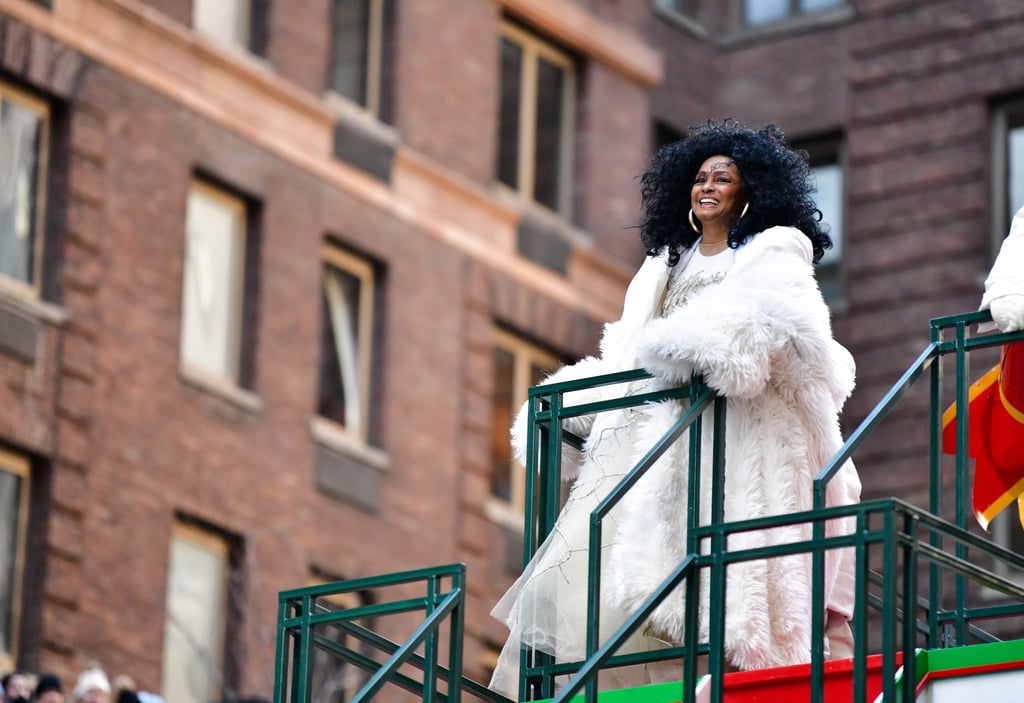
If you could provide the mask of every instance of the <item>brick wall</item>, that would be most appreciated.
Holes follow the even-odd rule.
[[[32,514],[44,536],[31,541],[32,572],[42,595],[24,603],[21,666],[56,672],[70,682],[89,660],[99,660],[111,675],[129,672],[145,690],[160,690],[168,551],[176,515],[196,519],[240,540],[244,587],[238,594],[243,618],[231,645],[239,693],[270,693],[278,591],[307,584],[314,571],[348,578],[466,559],[470,564],[469,674],[481,677],[481,642],[501,641],[504,629],[485,615],[509,582],[505,533],[482,510],[489,493],[490,367],[495,326],[510,327],[570,358],[594,352],[601,323],[614,313],[636,253],[635,234],[620,229],[634,221],[635,183],[631,181],[647,153],[645,90],[603,65],[589,72],[579,158],[588,183],[579,192],[579,217],[593,228],[592,242],[571,251],[565,275],[505,253],[483,252],[472,236],[503,252],[505,230],[514,235],[516,210],[492,193],[496,117],[499,5],[475,0],[399,4],[394,20],[392,115],[403,155],[397,177],[363,174],[318,152],[326,111],[317,105],[327,78],[327,2],[272,3],[265,59],[240,65],[188,34],[191,4],[152,0],[109,15],[84,13],[85,20],[116,24],[119,41],[100,51],[92,38],[74,36],[78,17],[26,6],[0,16],[0,79],[35,91],[54,105],[55,133],[44,300],[31,309],[42,321],[34,361],[0,353],[0,403],[17,411],[0,414],[0,442],[30,456],[46,504]],[[373,398],[376,443],[389,459],[374,511],[316,489],[316,445],[311,436],[319,363],[321,246],[329,239],[373,261],[380,275]],[[245,199],[254,218],[255,270],[248,354],[252,357],[251,395],[243,403],[191,381],[179,369],[185,211],[190,182],[198,174]],[[164,66],[119,64],[124,50],[167,51],[167,67],[194,57],[230,70],[201,75],[218,87],[190,92],[154,77]],[[273,96],[311,120],[292,142],[259,132],[274,125],[231,114],[248,90]],[[607,10],[609,22],[633,22],[646,5],[635,0]],[[169,43],[135,48],[132,21],[144,28],[137,36]],[[47,35],[56,26],[68,46]]]

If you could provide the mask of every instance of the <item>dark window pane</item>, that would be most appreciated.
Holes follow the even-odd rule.
[[[16,571],[16,559],[20,538],[19,531],[20,527],[19,510],[21,499],[22,480],[20,476],[7,471],[0,470],[0,652],[11,653],[13,641],[14,597],[18,575]]]
[[[537,68],[537,96],[534,199],[538,202],[557,210],[559,202],[561,151],[563,134],[565,77],[562,68],[540,58]]]
[[[370,0],[337,0],[333,3],[331,63],[331,89],[361,105],[365,105],[367,97],[368,43]]]
[[[322,312],[321,334],[320,375],[318,406],[318,414],[346,426],[353,420],[352,415],[359,412],[358,342],[360,289],[359,279],[336,268],[326,267],[324,273],[325,281]]]
[[[520,119],[520,91],[522,60],[522,48],[507,39],[501,39],[501,91],[499,121],[498,166],[498,180],[514,188],[518,186],[518,166]]]
[[[347,703],[368,679],[368,674],[325,648],[317,646],[313,650],[313,657],[310,689],[311,703]],[[320,641],[328,642],[345,649],[369,653],[359,640],[340,627],[338,623],[325,623],[313,626],[312,635]],[[346,607],[326,598],[320,598],[316,600],[315,612],[344,610]],[[369,619],[360,618],[348,621],[352,624],[362,627],[372,629],[375,624]],[[356,607],[363,605],[359,597],[353,599],[351,606]]]
[[[40,132],[40,119],[36,114],[5,100],[0,106],[0,175],[0,273],[29,284],[34,282],[38,159]]]
[[[553,371],[553,369],[546,365],[540,365],[535,363],[530,366],[530,377],[528,381],[530,387],[539,385],[542,379]]]
[[[654,124],[653,137],[654,142],[652,151],[656,151],[662,147],[676,142],[682,139],[683,135],[677,130],[670,126],[660,122]]]
[[[494,495],[506,501],[511,500],[511,466],[512,458],[508,431],[512,422],[514,396],[514,357],[512,353],[502,348],[495,348],[493,354],[493,374],[491,453],[491,490]]]

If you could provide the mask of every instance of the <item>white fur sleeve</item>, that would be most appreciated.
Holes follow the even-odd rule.
[[[781,228],[777,236],[758,235],[755,241],[765,236],[764,246],[751,248],[756,255],[746,259],[741,270],[739,258],[733,272],[720,283],[705,288],[685,306],[666,317],[649,322],[640,333],[637,355],[639,363],[653,374],[674,383],[686,382],[692,373],[701,374],[710,386],[727,397],[752,397],[761,393],[772,375],[774,357],[793,341],[812,331],[817,337],[830,338],[827,309],[820,297],[806,253],[792,245],[801,243]]]
[[[1014,215],[1008,235],[1002,244],[998,255],[985,282],[985,292],[979,309],[990,309],[994,321],[1001,331],[1008,332],[1024,329],[1024,207]]]
[[[691,305],[667,317],[651,321],[641,333],[637,354],[639,363],[651,373],[672,383],[687,383],[692,373],[701,374],[710,386],[726,397],[753,397],[762,392],[771,375],[771,356],[785,344],[791,333],[781,321],[770,319],[753,307],[739,303],[699,311]]]
[[[575,363],[563,367],[544,379],[539,385],[546,385],[596,376],[607,372],[601,359],[594,357],[587,357]],[[525,465],[528,433],[528,403],[524,403],[520,409],[510,430],[512,448],[517,459]],[[562,473],[564,480],[574,477],[578,471],[581,458],[581,453],[570,445],[562,443]],[[569,418],[563,421],[563,429],[585,439],[589,435],[594,419],[593,414]],[[600,389],[594,388],[565,394],[565,405],[576,405],[600,400]]]
[[[1002,244],[999,253],[985,282],[985,291],[981,304],[981,309],[988,309],[993,300],[1008,295],[1024,295],[1024,208],[1020,208],[1013,218],[1009,232]]]

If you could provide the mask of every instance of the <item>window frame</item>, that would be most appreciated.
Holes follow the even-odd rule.
[[[365,82],[365,103],[361,103],[334,89],[334,47],[337,39],[334,33],[334,18],[337,5],[344,0],[331,0],[329,7],[329,26],[330,38],[327,89],[328,94],[357,107],[375,118],[380,118],[381,112],[383,71],[385,0],[369,0],[366,39],[365,69],[363,77]]]
[[[183,517],[177,517],[172,526],[171,539],[168,545],[167,590],[165,597],[164,637],[161,654],[161,689],[166,698],[165,682],[168,645],[168,630],[173,624],[170,619],[170,604],[166,601],[170,595],[171,569],[171,550],[176,539],[188,542],[220,557],[223,566],[222,573],[223,600],[220,604],[218,620],[216,624],[219,640],[211,651],[211,655],[218,657],[217,668],[213,671],[220,676],[219,680],[214,676],[210,676],[214,689],[214,698],[219,697],[223,692],[227,678],[227,666],[229,658],[226,649],[231,634],[228,630],[231,622],[230,610],[233,597],[231,592],[233,564],[231,539],[228,535]]]
[[[33,299],[39,299],[42,294],[43,262],[45,245],[45,230],[49,165],[50,139],[52,114],[49,104],[44,100],[5,81],[0,80],[0,102],[11,102],[36,114],[40,117],[39,134],[39,142],[36,155],[35,198],[31,228],[33,240],[32,245],[32,265],[30,274],[31,280],[27,282],[2,274],[0,276],[5,285],[24,295]]]
[[[242,387],[242,344],[245,313],[244,307],[247,274],[247,253],[251,237],[250,207],[243,197],[202,178],[194,178],[190,185],[186,202],[185,247],[183,254],[182,278],[181,319],[179,346],[179,357],[182,367],[188,374],[223,381],[235,387]],[[210,201],[224,205],[225,209],[235,214],[236,231],[228,233],[236,242],[230,263],[236,273],[232,287],[228,290],[229,328],[223,360],[229,373],[220,373],[200,363],[196,363],[187,357],[185,327],[187,311],[187,280],[189,268],[189,247],[190,243],[189,208],[193,194],[206,198]]]
[[[20,626],[24,594],[24,580],[28,535],[31,483],[32,476],[31,463],[27,457],[0,447],[0,471],[12,474],[21,480],[21,488],[18,503],[18,514],[16,520],[17,535],[13,567],[11,602],[11,644],[10,651],[0,651],[0,669],[7,671],[14,670],[17,664],[20,641]]]
[[[316,600],[328,603],[339,610],[356,608],[368,605],[370,601],[363,591],[348,591],[319,596]],[[365,683],[369,675],[349,662],[339,659],[339,668],[343,671],[353,672],[357,675],[352,677],[352,681],[347,683],[341,691],[343,701],[350,701]],[[307,586],[313,587],[345,580],[341,578],[332,578],[314,573],[314,577],[307,582]],[[346,634],[346,639],[352,640],[348,643],[348,647],[359,640],[352,635]],[[320,650],[313,651],[313,660]],[[310,694],[315,693],[311,687]],[[318,669],[314,665],[314,670]]]
[[[840,132],[802,140],[793,140],[793,148],[807,150],[809,166],[817,181],[816,169],[822,166],[835,164],[839,169],[842,178],[839,195],[841,208],[839,224],[840,228],[840,251],[838,260],[832,263],[816,264],[816,275],[825,298],[832,305],[841,305],[846,298],[846,269],[845,260],[848,254],[848,170],[846,158],[846,136]],[[829,294],[827,290],[829,286],[834,287],[834,293]],[[829,236],[834,236],[834,229]],[[826,255],[832,250],[826,250]]]
[[[326,278],[325,274],[328,267],[336,268],[359,281],[359,299],[356,344],[358,383],[358,409],[360,421],[356,427],[343,423],[321,414],[319,406],[315,409],[317,417],[337,428],[346,436],[356,440],[361,444],[369,444],[371,435],[370,403],[373,365],[372,360],[374,341],[373,334],[375,323],[377,272],[372,262],[333,242],[325,242],[321,250],[321,279],[319,289],[321,304],[327,303]],[[318,377],[318,396],[320,385],[324,380]],[[321,329],[321,340],[325,331]]]
[[[1009,139],[1011,130],[1024,128],[1024,96],[1019,96],[993,105],[991,113],[991,130],[992,178],[991,199],[992,203],[989,262],[993,262],[1008,232],[1013,214],[1019,209],[1024,206],[1024,202],[1012,203],[1010,197],[1010,160]],[[1022,180],[1024,178],[1024,161],[1019,165]]]
[[[508,330],[499,327],[494,329],[494,338],[491,354],[499,348],[511,353],[513,359],[512,404],[509,417],[514,421],[519,410],[528,398],[529,388],[534,385],[531,381],[531,367],[538,366],[553,371],[564,365],[564,360],[554,353]],[[522,530],[526,504],[525,468],[510,450],[508,470],[510,496],[507,500],[495,494],[489,485],[487,511],[491,519],[513,529]],[[508,428],[493,427],[493,418],[490,433],[501,432],[507,437]],[[498,468],[491,463],[490,470],[494,471]]]
[[[497,183],[537,206],[556,213],[563,218],[568,218],[572,211],[576,113],[577,65],[570,54],[519,25],[507,20],[502,20],[498,41],[507,40],[516,44],[522,50],[518,91],[519,112],[518,120],[517,185],[505,184],[496,173]],[[536,148],[537,70],[538,60],[543,59],[563,69],[565,79],[562,97],[562,124],[560,128],[559,162],[557,207],[553,209],[535,199],[536,165],[534,154]],[[496,151],[496,160],[501,148],[500,142]]]

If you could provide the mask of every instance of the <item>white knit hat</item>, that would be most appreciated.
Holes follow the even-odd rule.
[[[108,694],[112,691],[108,678],[102,670],[98,668],[89,668],[82,672],[79,676],[73,691],[73,696],[76,701],[92,690],[100,690]]]

